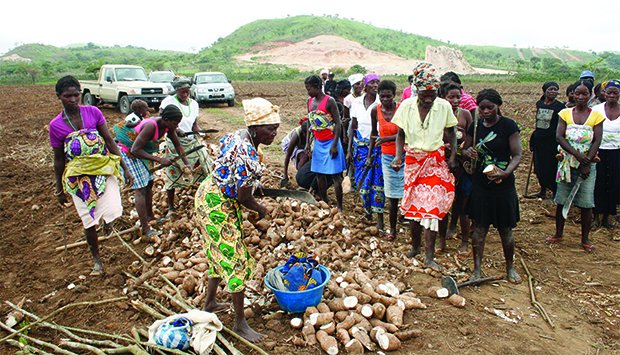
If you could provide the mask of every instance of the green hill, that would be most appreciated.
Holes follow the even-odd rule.
[[[93,78],[100,65],[105,63],[142,65],[148,70],[172,70],[183,75],[190,75],[197,71],[217,70],[226,72],[232,80],[286,80],[303,78],[307,74],[282,65],[247,63],[239,63],[234,60],[235,55],[255,52],[284,43],[291,43],[325,34],[339,36],[358,43],[372,50],[394,54],[405,58],[424,59],[426,46],[445,46],[460,49],[469,63],[476,67],[510,70],[519,72],[512,80],[539,80],[541,76],[570,80],[585,68],[597,71],[597,78],[607,79],[620,76],[620,54],[611,52],[597,53],[565,49],[513,48],[490,46],[456,45],[413,34],[378,27],[357,21],[328,16],[296,16],[286,18],[254,21],[241,27],[225,38],[220,38],[214,43],[195,54],[171,51],[154,50],[131,46],[122,47],[118,46],[106,47],[91,43],[63,48],[40,44],[26,44],[9,51],[6,55],[16,54],[22,57],[31,59],[31,63],[17,62],[0,62],[0,83],[51,82],[61,75],[69,73],[84,79]]]

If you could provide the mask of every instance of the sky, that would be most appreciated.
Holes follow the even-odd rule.
[[[5,53],[18,45],[30,43],[41,43],[60,47],[91,42],[103,46],[126,45],[155,49],[194,52],[209,46],[220,37],[225,37],[241,26],[255,20],[301,15],[337,15],[341,18],[352,19],[377,26],[425,36],[459,45],[467,44],[512,47],[565,48],[588,51],[620,51],[620,28],[618,20],[620,0],[599,0],[592,3],[569,1],[537,0],[499,1],[475,0],[454,0],[432,1],[429,5],[418,1],[397,1],[389,2],[358,0],[305,1],[297,0],[228,1],[206,0],[165,1],[157,0],[106,0],[102,2],[21,0],[3,4],[4,15],[0,21],[0,54]],[[592,11],[589,21],[584,11]],[[592,8],[594,3],[599,5],[598,9]]]

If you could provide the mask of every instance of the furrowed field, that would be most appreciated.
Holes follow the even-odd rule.
[[[429,298],[425,293],[429,286],[440,284],[440,278],[423,272],[415,272],[404,256],[409,249],[408,226],[402,226],[398,239],[393,242],[378,240],[380,252],[361,250],[373,237],[352,194],[347,195],[342,225],[352,232],[348,240],[351,245],[338,242],[343,250],[360,247],[360,254],[339,262],[327,251],[339,232],[324,235],[313,243],[315,249],[327,254],[322,260],[338,277],[343,271],[360,267],[387,281],[403,281],[428,307],[406,311],[404,322],[411,329],[421,329],[421,336],[403,342],[402,353],[498,353],[506,354],[620,353],[620,231],[594,230],[591,237],[598,250],[587,255],[579,245],[579,214],[572,210],[566,225],[565,240],[558,245],[546,246],[542,240],[553,233],[555,207],[552,202],[522,198],[531,157],[526,144],[534,126],[535,103],[542,93],[539,84],[475,84],[464,86],[474,96],[481,88],[496,88],[503,96],[502,114],[515,119],[521,126],[524,155],[517,172],[517,190],[520,196],[521,220],[515,231],[517,268],[524,281],[516,286],[504,281],[463,289],[461,294],[467,301],[465,308],[455,308],[446,301]],[[180,252],[186,259],[201,249],[192,235],[193,190],[179,194],[179,219],[157,227],[164,231],[160,241],[138,241],[138,235],[124,236],[148,265],[144,265],[115,237],[101,243],[101,253],[106,273],[104,277],[85,277],[91,268],[91,257],[86,247],[55,251],[57,247],[83,239],[81,223],[72,207],[62,211],[53,195],[53,172],[47,125],[62,109],[52,86],[0,86],[0,135],[3,143],[0,147],[0,222],[2,226],[0,240],[0,301],[18,302],[25,296],[24,308],[44,316],[67,304],[80,301],[93,301],[123,296],[126,288],[132,289],[133,281],[126,273],[138,276],[154,268],[163,267],[163,258],[180,259]],[[207,137],[207,143],[216,143],[223,134],[244,126],[241,99],[262,96],[280,107],[283,120],[274,144],[264,149],[268,168],[263,180],[266,186],[277,188],[283,166],[280,142],[306,112],[306,93],[302,82],[234,82],[238,97],[236,107],[212,106],[201,109],[200,122],[203,128],[217,128],[220,132]],[[254,315],[249,321],[251,326],[269,337],[258,346],[272,354],[321,353],[318,346],[295,347],[292,337],[302,333],[289,327],[290,315],[272,316],[278,307],[258,276],[248,293]],[[117,334],[130,334],[132,327],[144,328],[154,322],[152,317],[125,301],[102,305],[71,308],[51,318],[57,323]],[[504,274],[504,261],[498,234],[492,229],[487,239],[483,269],[488,276]],[[466,276],[474,265],[471,258],[455,259],[458,240],[448,240],[448,251],[436,257],[439,263]],[[254,254],[282,264],[289,253],[274,249],[271,242],[250,244]],[[530,290],[521,259],[534,277],[534,292],[549,315],[553,326],[544,321],[530,302]],[[185,297],[201,307],[207,274],[194,274],[195,284],[184,293]],[[134,225],[132,194],[124,191],[125,213],[118,223],[119,230]],[[36,327],[28,334],[58,344],[63,335],[58,332]],[[143,287],[134,287],[137,292],[129,297],[166,303],[165,297]],[[106,106],[102,110],[110,126],[119,122],[123,117],[115,108]],[[158,180],[155,206],[157,215],[165,212],[166,201]],[[232,326],[232,313],[219,313],[225,325]],[[532,174],[528,193],[539,191],[536,179]],[[149,280],[157,289],[165,286],[162,280],[155,277]],[[2,343],[0,353],[13,353],[16,349]],[[244,352],[251,353],[249,348],[229,339]],[[276,206],[275,218],[287,218]],[[3,316],[10,310],[3,302],[1,308]],[[497,316],[500,310],[510,321]],[[250,234],[268,237],[250,230]]]

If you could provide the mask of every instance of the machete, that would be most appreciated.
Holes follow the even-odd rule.
[[[305,191],[295,190],[279,189],[261,188],[256,190],[256,194],[260,196],[275,197],[283,197],[295,199],[308,203],[316,205],[317,203],[316,199],[309,192]]]
[[[577,179],[574,186],[573,186],[565,203],[562,209],[562,215],[564,219],[566,219],[571,206],[574,199],[580,187],[580,186],[584,180],[582,176],[580,175]]]
[[[204,145],[200,145],[193,148],[186,152],[185,153],[186,157],[187,156],[205,147]],[[165,167],[162,165],[158,165],[151,169],[148,171],[152,173],[163,168]],[[182,156],[178,155],[172,159],[171,160],[173,163],[182,158],[180,157]]]

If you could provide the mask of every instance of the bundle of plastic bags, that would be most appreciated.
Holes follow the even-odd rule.
[[[314,288],[323,283],[323,276],[320,271],[318,262],[311,256],[301,251],[290,256],[283,267],[271,270],[267,275],[267,281],[276,289],[284,291],[301,291]]]
[[[214,313],[207,312],[194,309],[186,313],[177,314],[154,322],[148,329],[150,343],[155,344],[172,349],[186,350],[192,347],[197,354],[204,355],[210,353],[216,340],[217,332],[223,329],[222,323]]]

